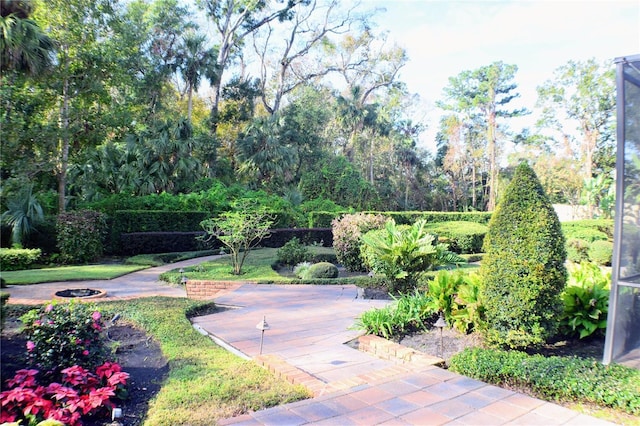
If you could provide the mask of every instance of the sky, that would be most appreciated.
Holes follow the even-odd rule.
[[[512,130],[530,127],[535,120],[536,87],[553,78],[554,70],[571,60],[582,61],[594,58],[600,61],[612,61],[618,57],[640,54],[640,0],[562,1],[538,0],[500,1],[478,0],[362,0],[365,7],[386,9],[377,14],[378,30],[389,31],[389,38],[408,51],[409,61],[398,77],[406,83],[410,92],[419,94],[422,100],[420,111],[428,127],[420,143],[424,147],[434,152],[433,139],[437,130],[440,113],[434,103],[442,97],[442,89],[447,85],[449,77],[499,61],[519,66],[515,79],[520,98],[512,103],[514,107],[525,106],[535,113],[513,123]]]

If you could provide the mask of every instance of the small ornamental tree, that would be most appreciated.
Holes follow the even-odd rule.
[[[567,273],[564,264],[566,257],[564,238],[559,220],[534,171],[525,162],[518,167],[491,219],[485,241],[485,254],[480,271],[484,280],[483,296],[487,326],[486,338],[489,344],[521,349],[542,344],[557,331],[562,307],[560,295],[566,285]]]
[[[256,208],[246,203],[237,203],[233,206],[236,210],[222,213],[218,217],[202,221],[201,225],[206,233],[202,240],[209,241],[215,237],[230,250],[231,261],[234,275],[241,275],[242,267],[250,251],[270,235],[270,228],[274,222],[271,215],[264,208]]]

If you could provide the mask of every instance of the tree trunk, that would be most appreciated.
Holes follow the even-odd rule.
[[[61,118],[62,135],[61,140],[59,169],[57,174],[58,186],[58,209],[59,213],[64,213],[66,209],[66,179],[68,163],[69,147],[69,96],[68,91],[69,81],[67,76],[63,83],[63,96],[61,110],[60,112]]]

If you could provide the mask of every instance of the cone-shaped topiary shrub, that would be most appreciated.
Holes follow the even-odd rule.
[[[556,333],[562,308],[559,296],[566,284],[567,274],[564,264],[566,258],[565,243],[559,220],[535,173],[525,162],[518,166],[511,182],[506,189],[490,221],[484,247],[486,253],[480,269],[484,282],[484,298],[487,327],[486,336],[487,342],[494,345],[515,348],[524,348],[540,345]]]

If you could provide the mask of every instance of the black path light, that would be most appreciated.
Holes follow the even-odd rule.
[[[263,346],[264,334],[265,330],[266,330],[270,329],[270,327],[266,321],[266,316],[263,316],[263,320],[256,325],[256,329],[261,330],[260,350],[259,354],[261,355],[262,354]]]
[[[440,354],[444,359],[443,338],[443,328],[447,326],[447,324],[444,318],[442,311],[439,312],[439,317],[434,326],[440,329]]]

